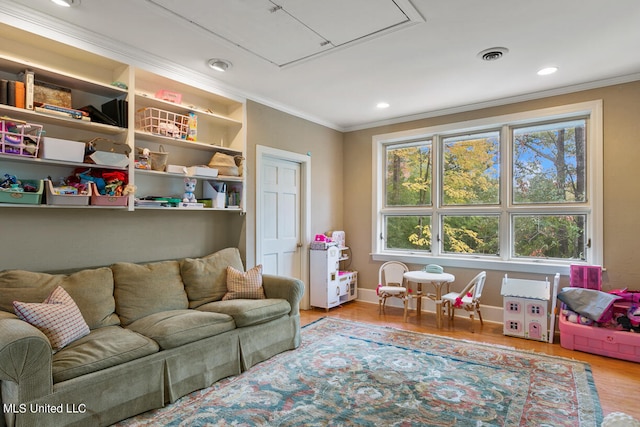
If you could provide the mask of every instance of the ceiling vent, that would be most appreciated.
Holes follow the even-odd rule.
[[[486,49],[478,53],[478,57],[485,61],[495,61],[503,57],[504,54],[508,53],[508,49],[503,47],[495,47],[493,48]]]

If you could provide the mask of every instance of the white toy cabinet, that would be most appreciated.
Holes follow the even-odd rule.
[[[346,259],[345,251],[349,249],[347,247],[329,246],[323,249],[311,249],[310,254],[310,305],[314,307],[329,309],[338,306],[343,303],[357,298],[357,271],[340,271],[340,262]]]

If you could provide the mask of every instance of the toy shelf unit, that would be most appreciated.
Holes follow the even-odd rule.
[[[85,158],[86,144],[97,139],[109,140],[129,148],[127,127],[108,122],[101,111],[101,106],[115,100],[127,101],[129,95],[128,86],[131,82],[130,67],[126,64],[83,51],[79,56],[79,49],[25,32],[17,28],[10,31],[3,31],[0,38],[0,114],[3,118],[1,136],[0,171],[22,181],[40,181],[50,176],[55,182],[80,170],[100,169],[124,171],[128,175],[129,158],[124,155],[124,163],[101,163],[91,158]],[[71,197],[62,199],[52,195],[46,199],[26,198],[34,203],[15,204],[5,200],[0,207],[17,207],[42,208],[49,207],[94,208],[98,207],[87,202],[77,203],[68,203]],[[26,129],[24,136],[20,136],[19,151],[12,146],[16,138],[15,129]],[[116,206],[106,206],[122,208],[120,203]],[[38,133],[28,135],[26,131]]]
[[[135,94],[136,116],[139,120],[136,129],[140,132],[165,136],[173,140],[178,145],[192,146],[194,143],[226,149],[236,152],[245,152],[244,127],[245,105],[243,101],[229,98],[136,68],[135,73]],[[191,118],[192,128],[187,126]],[[167,97],[167,92],[173,96]]]
[[[229,98],[136,68],[135,73],[135,99],[136,103],[135,122],[136,186],[141,197],[164,196],[171,198],[181,198],[184,178],[195,178],[197,182],[195,194],[202,202],[204,208],[213,211],[243,212],[245,204],[244,171],[245,132],[244,127],[245,106],[243,101]],[[144,148],[153,153],[163,153],[165,162],[158,166],[152,159],[148,166],[143,165],[139,160]],[[223,169],[215,167],[213,159],[218,154],[235,161],[235,168]],[[167,204],[145,204],[141,209],[165,209]]]
[[[244,155],[246,148],[246,104],[244,99],[220,94],[219,90],[185,73],[172,76],[158,74],[15,28],[2,28],[0,39],[0,85],[12,91],[0,91],[0,111],[0,116],[11,118],[12,123],[27,123],[32,128],[41,127],[38,137],[17,135],[15,126],[2,126],[1,142],[22,140],[18,145],[0,144],[0,163],[2,174],[10,173],[20,180],[40,180],[50,177],[57,183],[60,177],[69,176],[79,167],[125,169],[136,194],[129,197],[128,202],[101,203],[101,207],[120,207],[132,211],[136,209],[159,209],[161,204],[136,205],[135,199],[150,196],[173,199],[184,196],[184,178],[196,178],[197,197],[203,197],[206,182],[213,181],[215,189],[225,189],[224,203],[217,203],[211,211],[243,212],[246,205],[244,187]],[[127,146],[124,162],[112,163],[109,153],[100,151],[89,156],[93,163],[77,157],[79,145],[99,139]],[[154,153],[162,153],[166,162],[156,170],[140,169],[136,157],[145,148]],[[224,170],[214,170],[210,163],[215,155],[224,155],[236,164]]]
[[[310,251],[310,305],[314,307],[323,308],[328,310],[341,304],[357,298],[357,271],[340,271],[340,262],[346,259],[342,252],[349,249],[346,247],[338,247],[337,244],[328,244],[326,245],[312,247]]]
[[[502,281],[501,294],[503,298],[503,333],[506,335],[553,343],[555,327],[555,299],[560,276],[556,274],[552,285],[549,281],[510,278],[506,274]]]

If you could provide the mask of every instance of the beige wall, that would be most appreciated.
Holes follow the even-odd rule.
[[[3,250],[0,256],[0,269],[25,269],[37,271],[57,271],[105,265],[120,261],[141,262],[175,258],[201,256],[229,246],[237,246],[244,219],[237,213],[217,212],[141,210],[133,212],[107,209],[31,208],[4,208],[0,206],[0,239]]]
[[[359,288],[374,289],[377,284],[377,273],[380,263],[371,260],[372,194],[372,136],[379,134],[469,120],[580,102],[602,99],[604,111],[604,265],[607,270],[603,277],[606,290],[627,286],[640,289],[640,258],[639,254],[640,232],[636,222],[640,208],[640,192],[638,184],[640,180],[640,82],[619,85],[498,107],[351,132],[345,134],[344,156],[345,160],[344,173],[345,182],[344,221],[348,242],[354,257],[353,268],[359,271]],[[486,305],[502,306],[499,290],[504,271],[488,271],[487,286],[483,300]],[[472,278],[476,271],[457,268],[449,270],[457,276],[456,285],[461,285]],[[562,277],[561,285],[567,285],[568,277]],[[514,277],[526,277],[519,274],[510,274]]]
[[[343,134],[331,129],[254,102],[248,101],[247,106],[248,127],[247,132],[247,167],[248,173],[246,186],[247,190],[247,225],[248,247],[255,248],[255,177],[253,173],[255,166],[256,145],[260,145],[301,154],[311,154],[311,233],[314,234],[342,228],[343,227]]]

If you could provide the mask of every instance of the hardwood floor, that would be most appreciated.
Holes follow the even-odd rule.
[[[475,318],[475,333],[470,332],[469,318],[456,317],[453,327],[446,319],[441,330],[436,329],[435,315],[431,313],[423,314],[419,320],[413,311],[407,322],[403,323],[402,308],[387,307],[382,315],[378,315],[378,308],[375,304],[353,301],[327,311],[321,309],[301,310],[301,323],[305,325],[323,317],[333,317],[342,319],[388,326],[408,330],[447,336],[453,338],[503,345],[519,349],[579,360],[590,364],[604,415],[613,412],[624,412],[640,420],[640,405],[638,397],[640,393],[640,363],[625,361],[562,348],[557,337],[554,344],[504,336],[502,332],[502,324],[486,322],[481,326]]]

